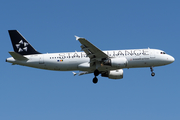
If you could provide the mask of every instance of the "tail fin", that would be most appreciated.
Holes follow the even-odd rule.
[[[40,53],[34,49],[28,41],[16,30],[8,30],[11,40],[13,47],[15,52],[20,54],[22,55],[37,54],[42,54]]]

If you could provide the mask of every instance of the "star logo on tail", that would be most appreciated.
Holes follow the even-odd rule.
[[[23,40],[20,40],[18,44],[16,44],[16,46],[18,50],[18,52],[21,52],[26,51],[26,53],[28,49],[27,46],[30,45],[26,42],[23,42]]]

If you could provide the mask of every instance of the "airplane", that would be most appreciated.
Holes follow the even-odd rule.
[[[155,76],[154,67],[166,65],[174,62],[176,60],[172,56],[167,54],[163,51],[158,49],[139,49],[119,50],[115,50],[103,51],[98,48],[86,39],[81,37],[75,36],[76,40],[80,42],[81,46],[80,47],[83,52],[79,52],[75,51],[76,52],[56,53],[49,53],[43,54],[35,50],[29,42],[16,30],[8,30],[13,47],[14,51],[8,52],[12,57],[6,59],[6,62],[12,63],[12,65],[19,65],[48,70],[61,71],[73,71],[74,76],[79,75],[83,75],[87,74],[94,73],[94,77],[92,81],[95,85],[98,81],[97,77],[100,73],[102,77],[107,77],[110,79],[123,79],[123,69],[128,68],[126,69],[133,68],[150,67],[151,72],[151,76]],[[74,71],[79,71],[79,73],[75,73]]]

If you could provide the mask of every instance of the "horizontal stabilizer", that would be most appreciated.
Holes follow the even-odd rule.
[[[14,59],[19,60],[27,60],[29,59],[23,56],[18,53],[14,52],[9,52],[9,53]]]

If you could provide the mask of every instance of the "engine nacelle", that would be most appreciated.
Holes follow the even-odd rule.
[[[125,68],[127,65],[127,59],[125,57],[121,57],[119,58],[114,58],[108,59],[103,61],[103,64],[106,65],[118,68]]]
[[[108,77],[110,79],[122,79],[123,77],[123,70],[121,69],[117,69],[119,70],[112,70],[105,72],[100,75],[103,77]]]

